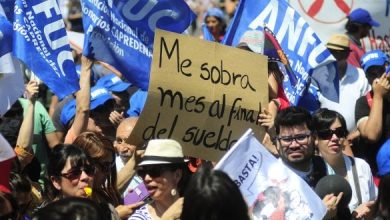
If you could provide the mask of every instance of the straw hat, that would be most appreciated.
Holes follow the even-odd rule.
[[[350,50],[349,47],[349,37],[344,34],[335,34],[331,36],[326,46],[328,49],[337,50]]]
[[[152,165],[157,164],[165,164],[180,163],[184,163],[185,161],[181,145],[176,141],[171,139],[156,139],[154,140],[150,140],[146,148],[145,153],[140,164],[138,166]]]

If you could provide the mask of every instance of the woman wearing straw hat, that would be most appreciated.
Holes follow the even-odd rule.
[[[144,219],[153,220],[160,219],[161,217],[168,208],[183,195],[184,188],[189,178],[189,172],[183,154],[181,145],[176,141],[169,139],[158,139],[149,141],[143,158],[137,169],[138,176],[142,177],[150,196],[153,200],[153,202],[145,205],[136,211],[128,220],[137,220]]]

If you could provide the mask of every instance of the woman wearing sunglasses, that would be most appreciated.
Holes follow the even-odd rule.
[[[88,197],[88,196],[85,190],[86,187],[92,187],[95,173],[95,168],[90,163],[87,156],[83,150],[75,145],[59,144],[54,147],[51,153],[48,166],[48,173],[51,183],[47,188],[48,188],[47,198],[48,202],[65,197]]]
[[[96,201],[101,202],[106,202],[111,204],[116,207],[121,204],[121,198],[116,186],[117,176],[115,164],[115,150],[111,141],[105,137],[97,133],[93,132],[84,132],[78,136],[73,143],[78,146],[85,150],[87,154],[91,159],[92,165],[96,168],[96,173],[94,177],[94,181],[92,198]]]
[[[349,208],[353,216],[359,218],[365,217],[369,215],[377,195],[377,190],[374,184],[371,170],[367,162],[361,159],[348,156],[343,153],[343,144],[348,134],[344,117],[339,113],[335,111],[324,108],[314,113],[313,118],[313,123],[316,130],[317,138],[316,142],[320,153],[326,162],[328,175],[336,174],[344,177],[349,183],[352,189],[352,198],[349,204]]]
[[[147,204],[136,210],[134,214],[128,220],[135,220],[144,219],[153,220],[160,219],[169,207],[182,196],[189,178],[189,171],[184,158],[181,145],[176,141],[168,139],[157,139],[149,141],[149,142],[146,148],[144,156],[141,162],[138,166],[137,171],[138,175],[142,178],[150,195],[153,200],[150,204]]]

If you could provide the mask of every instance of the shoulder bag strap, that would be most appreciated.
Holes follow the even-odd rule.
[[[352,165],[352,169],[354,181],[354,183],[357,194],[359,204],[358,205],[362,204],[362,199],[360,187],[359,181],[357,173],[357,169],[356,167],[354,158],[350,156],[348,156],[351,161]]]

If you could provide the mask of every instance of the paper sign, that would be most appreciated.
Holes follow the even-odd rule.
[[[155,37],[151,79],[146,104],[130,139],[134,141],[136,145],[142,145],[146,140],[160,138],[170,138],[178,141],[183,145],[184,154],[213,161],[217,161],[237,140],[246,129],[252,128],[259,139],[263,138],[264,128],[257,124],[258,113],[262,107],[266,107],[268,101],[267,64],[267,57],[239,49],[225,46],[217,43],[205,41],[194,37],[158,30]]]

